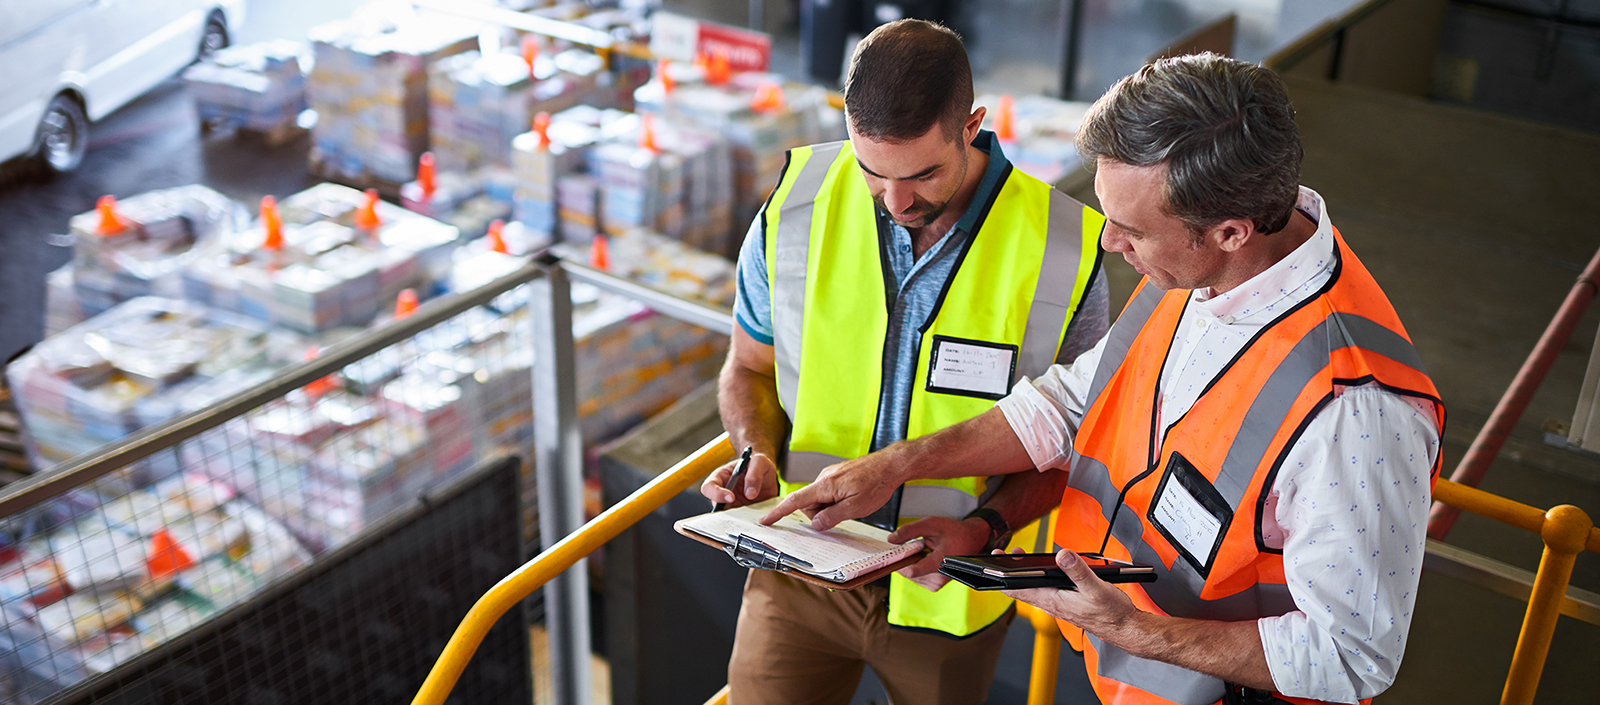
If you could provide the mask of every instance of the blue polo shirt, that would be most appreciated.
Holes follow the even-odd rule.
[[[956,225],[920,257],[915,257],[911,233],[879,209],[876,214],[880,245],[894,279],[893,304],[888,321],[886,352],[893,353],[885,362],[884,376],[892,381],[886,394],[880,396],[880,407],[871,450],[877,450],[905,438],[910,399],[923,325],[927,322],[984,207],[990,201],[1009,164],[993,133],[982,129],[971,145],[989,155],[989,162],[970,204]],[[770,290],[761,220],[759,212],[744,241],[737,266],[737,289],[734,310],[736,322],[754,339],[766,345],[773,345]],[[1100,291],[1098,312],[1091,310],[1089,296],[1067,331],[1071,338],[1081,318],[1098,319],[1098,323],[1081,332],[1093,334],[1084,350],[1102,337],[1107,327],[1103,275],[1096,280]]]

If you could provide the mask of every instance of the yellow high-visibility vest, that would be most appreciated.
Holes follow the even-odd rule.
[[[784,495],[816,479],[822,467],[869,453],[882,395],[891,389],[883,375],[889,311],[873,199],[848,141],[795,148],[763,216],[774,334],[776,386],[792,426],[782,467],[781,489]],[[904,438],[916,438],[985,412],[1023,375],[1038,377],[1054,362],[1066,330],[1097,270],[1102,215],[1008,165],[991,201],[985,205],[929,322],[923,327]],[[889,620],[894,625],[966,636],[987,626],[1004,614],[1011,600],[996,592],[976,592],[954,582],[933,593],[896,574],[891,581]],[[926,516],[964,517],[999,486],[1000,478],[969,477],[908,482],[901,499],[902,523]],[[961,364],[984,365],[984,374],[969,377]]]

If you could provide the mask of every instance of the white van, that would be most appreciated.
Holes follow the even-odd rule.
[[[0,0],[0,162],[21,155],[34,155],[52,169],[62,173],[78,166],[87,147],[89,122],[105,116],[171,76],[203,54],[228,45],[229,32],[242,22],[245,0]]]

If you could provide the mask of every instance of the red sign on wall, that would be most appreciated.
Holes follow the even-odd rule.
[[[770,64],[772,40],[769,34],[704,22],[667,12],[657,12],[652,18],[652,33],[650,48],[657,56],[682,61],[693,61],[698,54],[713,55],[725,52],[730,68],[736,71],[767,71]]]
[[[701,22],[698,35],[697,51],[710,55],[726,52],[730,67],[735,71],[767,71],[770,63],[772,40],[770,35],[764,33]]]

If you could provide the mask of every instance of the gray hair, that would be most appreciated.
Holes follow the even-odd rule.
[[[1166,164],[1165,210],[1184,222],[1195,236],[1228,219],[1250,219],[1264,235],[1284,229],[1297,202],[1302,150],[1291,103],[1280,77],[1262,66],[1208,53],[1162,59],[1119,81],[1089,109],[1077,138],[1079,154],[1092,165],[1102,158],[1138,167]]]

